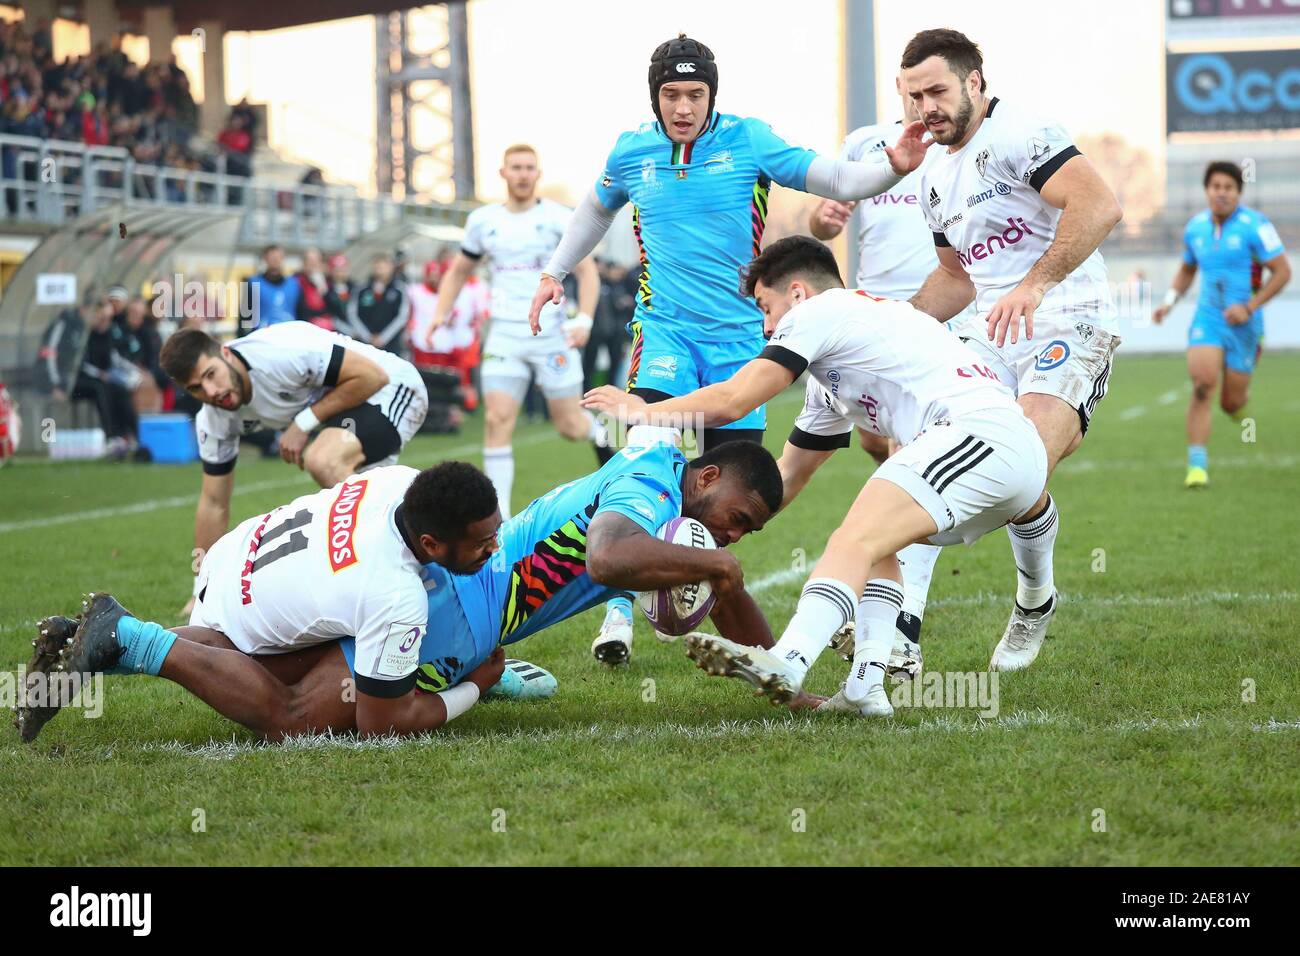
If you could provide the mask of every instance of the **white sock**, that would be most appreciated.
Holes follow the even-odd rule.
[[[510,446],[495,448],[484,448],[484,471],[496,489],[502,521],[507,520],[511,517],[510,503],[514,474],[514,463],[512,450]]]
[[[1025,610],[1036,609],[1049,601],[1054,591],[1053,568],[1053,552],[1059,526],[1059,515],[1053,499],[1049,496],[1047,506],[1033,521],[1022,525],[1009,524],[1007,528],[1018,573],[1018,580],[1016,602]]]
[[[794,616],[771,652],[790,663],[802,679],[836,632],[852,618],[855,599],[853,590],[840,581],[830,578],[812,578],[804,585]]]
[[[902,610],[918,618],[923,618],[934,567],[941,550],[938,546],[926,544],[911,544],[899,551],[897,557],[902,572],[903,582],[903,601]]]
[[[584,409],[584,413],[588,419],[589,423],[589,428],[587,439],[594,444],[600,447],[607,447],[609,443],[609,438],[607,428],[594,414]]]
[[[851,671],[844,689],[845,697],[854,702],[861,702],[875,686],[883,686],[886,668],[893,644],[896,618],[902,606],[904,593],[902,585],[889,579],[872,579],[867,584],[857,608],[855,627],[855,653]]]

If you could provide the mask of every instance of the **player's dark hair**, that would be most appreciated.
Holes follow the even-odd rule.
[[[164,344],[159,355],[159,363],[165,372],[178,384],[185,387],[200,359],[204,356],[216,356],[221,354],[221,344],[201,329],[188,328],[179,330],[171,335]]]
[[[741,483],[758,494],[773,514],[780,510],[784,494],[783,480],[776,460],[764,446],[756,442],[735,439],[716,446],[690,461],[689,468],[698,469],[711,465],[717,466],[723,475],[734,473]]]
[[[987,86],[981,51],[977,44],[958,31],[947,29],[932,29],[919,32],[908,43],[903,53],[901,67],[905,69],[916,66],[932,56],[940,56],[963,83],[974,69],[980,73],[980,93],[984,92]]]
[[[1244,189],[1244,183],[1243,172],[1240,166],[1230,161],[1213,161],[1207,165],[1203,179],[1203,188],[1207,188],[1212,177],[1216,174],[1223,174],[1229,176],[1236,182],[1239,193]]]
[[[443,543],[455,542],[463,537],[469,525],[489,517],[496,512],[498,505],[496,489],[489,478],[472,464],[458,461],[445,461],[419,473],[405,492],[402,508],[402,518],[408,532],[414,539],[427,533]]]
[[[844,287],[838,265],[831,250],[825,245],[807,236],[791,236],[774,242],[748,264],[742,275],[742,293],[748,297],[754,297],[756,286],[760,281],[770,288],[776,288],[797,277],[808,279],[820,289]]]
[[[283,247],[277,243],[272,243],[265,246],[261,251],[260,256],[264,259],[271,251],[278,250],[283,251]]]

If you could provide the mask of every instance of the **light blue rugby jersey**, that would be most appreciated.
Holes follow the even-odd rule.
[[[1209,210],[1199,213],[1188,222],[1184,232],[1184,262],[1198,267],[1201,274],[1201,284],[1195,320],[1223,321],[1223,311],[1231,305],[1245,303],[1260,286],[1262,264],[1285,251],[1277,231],[1266,217],[1249,207],[1240,205],[1221,226],[1216,226]],[[1262,308],[1251,315],[1253,324],[1262,322]]]
[[[586,571],[586,531],[595,516],[608,511],[623,515],[651,534],[682,511],[681,483],[686,461],[680,450],[667,442],[623,449],[595,473],[560,486],[535,500],[499,529],[500,549],[482,570],[472,575],[453,575],[436,564],[426,565],[423,572],[428,592],[428,628],[420,647],[418,685],[434,692],[456,684],[500,644],[511,644],[608,600],[619,592],[592,581]],[[353,665],[354,641],[349,638],[340,642],[351,670]]]
[[[643,263],[635,319],[670,328],[699,342],[744,341],[761,332],[762,315],[752,300],[740,294],[740,271],[760,251],[771,182],[803,191],[807,172],[816,152],[787,144],[762,121],[715,112],[709,127],[692,144],[674,144],[655,121],[620,136],[595,187],[597,197],[607,209],[616,210],[630,201],[633,205],[633,224]]]

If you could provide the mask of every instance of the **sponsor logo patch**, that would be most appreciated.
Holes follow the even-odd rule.
[[[990,157],[989,149],[984,149],[976,157],[975,164],[978,173],[982,178],[985,174]]]
[[[356,523],[356,514],[368,483],[364,478],[355,482],[344,482],[329,511],[329,557],[332,569],[336,573],[355,564],[358,560],[353,541]]]
[[[678,370],[678,362],[676,356],[660,356],[649,362],[646,367],[649,375],[653,377],[664,378],[675,378]]]
[[[1040,352],[1035,362],[1035,369],[1039,371],[1047,371],[1058,367],[1066,362],[1070,355],[1070,349],[1068,343],[1058,339],[1051,342]]]
[[[418,661],[420,643],[425,630],[424,625],[414,622],[395,622],[390,625],[377,661],[377,675],[389,677],[402,677],[409,673],[416,665]]]

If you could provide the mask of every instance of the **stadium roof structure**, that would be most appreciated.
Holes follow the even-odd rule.
[[[310,3],[297,0],[269,3],[264,0],[224,0],[218,5],[209,0],[183,0],[177,3],[159,4],[151,0],[115,0],[119,15],[128,22],[142,21],[145,7],[170,7],[178,31],[189,32],[205,20],[220,20],[226,30],[241,31],[272,30],[337,19],[394,12],[412,6],[393,0],[314,0]]]

